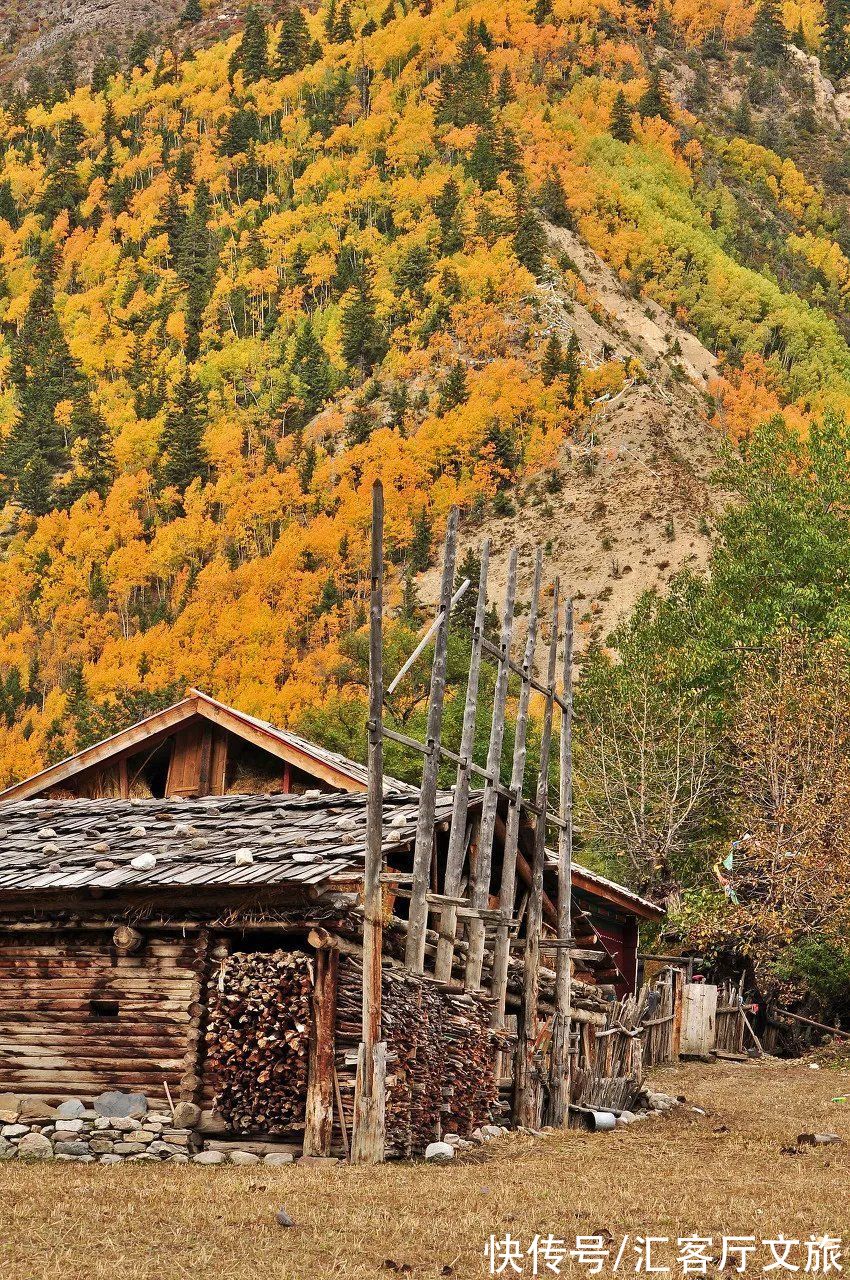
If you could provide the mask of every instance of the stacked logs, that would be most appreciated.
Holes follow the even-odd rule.
[[[448,996],[445,1001],[442,1023],[445,1057],[443,1098],[445,1102],[444,1129],[466,1138],[477,1127],[495,1115],[498,1106],[499,1094],[495,1071],[494,1040],[489,1028],[488,1013],[480,1003],[467,996]]]
[[[443,1132],[457,1132],[464,1136],[494,1117],[497,1099],[494,1071],[496,1045],[489,1031],[486,1010],[472,998],[444,996],[433,984],[396,969],[385,967],[382,977],[382,1023],[388,1051],[386,1121],[387,1155],[406,1158],[420,1153]],[[357,1046],[360,1038],[362,971],[358,960],[346,955],[341,961],[337,1013],[337,1070],[345,1124],[349,1133],[353,1117]]]
[[[214,1080],[216,1109],[236,1132],[277,1135],[303,1128],[306,1106],[313,964],[310,958],[302,952],[277,951],[269,953],[234,953],[225,960],[217,981],[212,982],[207,1038],[207,1064]]]

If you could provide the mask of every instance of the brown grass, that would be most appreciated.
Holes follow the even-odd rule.
[[[721,1065],[659,1071],[655,1084],[709,1110],[706,1117],[687,1109],[600,1136],[571,1132],[535,1140],[517,1135],[491,1147],[482,1162],[438,1167],[390,1165],[373,1172],[343,1167],[248,1168],[49,1166],[0,1165],[1,1274],[16,1280],[170,1280],[177,1277],[225,1277],[229,1280],[348,1280],[397,1274],[407,1264],[413,1277],[485,1277],[484,1244],[490,1232],[528,1239],[536,1232],[570,1237],[606,1229],[618,1240],[627,1232],[672,1237],[685,1234],[807,1237],[825,1232],[850,1235],[848,1146],[822,1147],[800,1155],[780,1154],[803,1131],[835,1131],[850,1139],[850,1104],[832,1104],[833,1096],[850,1091],[847,1069],[810,1070],[804,1065]],[[292,1231],[276,1227],[274,1217],[283,1205],[298,1224]],[[566,1267],[562,1275],[585,1275],[584,1269]],[[618,1274],[635,1274],[632,1263]]]

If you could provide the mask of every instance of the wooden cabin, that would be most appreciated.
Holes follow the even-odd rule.
[[[359,951],[366,836],[365,767],[192,690],[182,702],[6,790],[0,801],[0,1090],[52,1098],[89,1097],[109,1088],[136,1089],[162,1101],[166,1093],[201,1105],[209,1129],[291,1140],[318,1154],[345,1146],[352,1109],[359,1010]],[[418,810],[418,790],[387,779],[383,824],[386,862],[384,1006],[393,1082],[388,1101],[388,1140],[392,1154],[416,1152],[449,1121],[462,1133],[498,1113],[499,1089],[487,1001],[457,985],[418,981],[402,967],[407,903]],[[573,876],[576,1006],[598,1021],[610,1000],[634,987],[639,922],[661,915],[656,907],[614,883],[576,865]],[[521,944],[523,903],[529,885],[533,831],[521,831],[515,927]],[[441,793],[435,817],[435,887],[441,882],[452,796]],[[545,877],[544,924],[557,922],[555,867]],[[470,859],[474,857],[480,793],[469,802]],[[508,1007],[519,999],[521,949],[514,965]],[[498,823],[492,882],[498,884],[499,858]]]

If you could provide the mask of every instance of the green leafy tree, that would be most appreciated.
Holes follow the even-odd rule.
[[[162,485],[176,487],[182,495],[196,478],[205,478],[209,470],[209,462],[204,445],[204,433],[206,417],[205,403],[201,387],[188,367],[175,388],[173,400],[169,406],[160,441],[161,460],[159,474]]]

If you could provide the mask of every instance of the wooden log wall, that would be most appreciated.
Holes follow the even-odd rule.
[[[111,930],[101,934],[69,932],[54,935],[20,932],[0,935],[0,1090],[36,1096],[91,1098],[108,1089],[138,1090],[155,1099],[165,1099],[164,1080],[177,1097],[186,1068],[187,1038],[197,986],[195,940],[147,935],[133,954],[120,954],[112,942]]]

